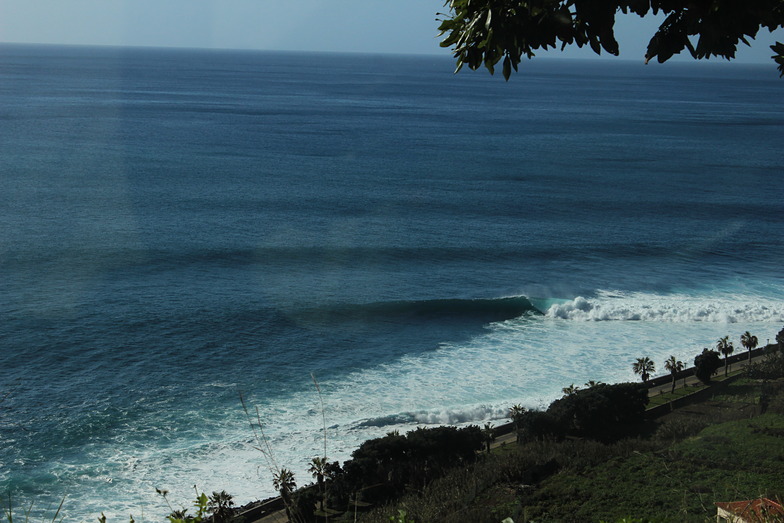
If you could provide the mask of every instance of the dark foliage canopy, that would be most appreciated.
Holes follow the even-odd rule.
[[[473,461],[476,457],[476,452],[483,448],[484,437],[480,428],[474,425],[462,428],[450,427],[418,428],[403,435],[391,433],[384,437],[368,440],[352,453],[352,459],[344,463],[342,473],[332,478],[334,483],[347,485],[349,490],[358,490],[371,485],[384,487],[374,494],[366,491],[366,497],[370,499],[375,495],[379,500],[403,492],[409,486],[420,488],[453,466]]]
[[[705,348],[702,353],[694,358],[695,376],[704,383],[710,383],[711,378],[722,365],[720,357],[717,351]]]
[[[619,429],[633,425],[642,421],[648,400],[648,389],[644,384],[632,383],[622,383],[613,385],[603,384],[577,391],[551,403],[546,412],[568,433],[598,439],[613,439],[620,435]]]
[[[439,29],[446,36],[440,46],[453,48],[458,70],[466,63],[473,70],[484,64],[492,74],[498,62],[502,60],[503,76],[508,79],[512,70],[517,70],[522,56],[533,57],[536,50],[576,45],[580,47],[588,45],[597,55],[604,51],[613,55],[619,55],[619,46],[614,33],[616,14],[656,15],[662,13],[667,16],[649,42],[645,58],[646,63],[655,58],[662,63],[685,49],[696,59],[715,57],[734,58],[739,41],[749,45],[761,29],[773,31],[784,26],[784,0],[448,0],[449,13],[443,15]],[[776,43],[772,48],[780,72],[784,77],[784,44]]]

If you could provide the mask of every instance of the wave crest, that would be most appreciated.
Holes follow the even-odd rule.
[[[388,427],[396,425],[456,425],[481,422],[505,418],[507,411],[503,408],[484,405],[479,405],[462,409],[439,409],[439,410],[407,412],[363,420],[356,425],[360,427]]]
[[[745,322],[777,322],[784,321],[784,303],[749,297],[698,297],[673,295],[668,296],[637,293],[631,294],[603,292],[593,299],[589,299],[579,296],[569,301],[551,305],[545,313],[545,317],[581,321],[635,321],[732,323]]]

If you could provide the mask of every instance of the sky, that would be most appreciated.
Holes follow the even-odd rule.
[[[413,54],[438,54],[449,56],[449,50],[439,47],[437,13],[446,11],[442,0],[61,0],[0,0],[0,42],[133,46],[174,47]],[[621,45],[621,59],[642,60],[647,43],[658,25],[656,18],[620,14],[616,26],[617,37]],[[749,63],[771,63],[769,44],[784,40],[781,29],[772,35],[763,29],[751,48],[741,44],[737,61]],[[540,52],[537,56],[577,58],[595,56],[590,50],[573,47],[563,53],[556,51]],[[692,59],[686,54],[682,59]]]

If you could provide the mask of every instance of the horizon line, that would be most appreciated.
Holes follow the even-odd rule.
[[[451,50],[445,49],[442,54],[436,51],[430,52],[353,51],[282,49],[267,49],[251,47],[207,47],[176,45],[114,44],[86,43],[0,41],[0,46],[13,46],[120,49],[172,50],[212,52],[233,52],[330,55],[419,57],[442,58],[454,61]],[[644,57],[632,58],[612,55],[605,53],[599,55],[592,53],[582,57],[564,56],[557,48],[540,50],[540,54],[526,60],[520,64],[541,60],[550,61],[550,60],[580,62],[589,61],[644,63]],[[682,64],[691,64],[700,67],[711,64],[715,65],[719,64],[739,66],[776,65],[772,57],[765,60],[750,60],[726,59],[722,57],[707,57],[703,59],[696,59],[689,56],[682,56],[676,55],[664,63],[653,62],[653,65]]]

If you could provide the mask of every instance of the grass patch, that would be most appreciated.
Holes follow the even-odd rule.
[[[684,397],[704,389],[707,388],[703,383],[698,385],[691,385],[687,387],[676,388],[674,392],[667,392],[650,397],[649,400],[648,409],[661,405],[669,403],[674,400]]]
[[[751,419],[724,423],[707,427],[696,436],[676,444],[673,450],[691,461],[712,463],[723,466],[729,470],[740,468],[747,470],[754,469],[782,468],[784,464],[784,416],[776,414],[764,414]]]
[[[784,496],[784,415],[767,414],[748,420],[733,421],[707,427],[693,437],[655,451],[634,452],[627,456],[614,458],[589,469],[567,469],[545,481],[529,501],[528,513],[538,521],[580,521],[615,520],[631,515],[653,521],[702,521],[715,516],[714,502],[751,499],[764,495],[773,498]]]
[[[652,521],[702,521],[715,516],[714,502],[756,498],[761,495],[775,498],[784,494],[784,416],[772,415],[749,421],[732,422],[706,428],[697,436],[662,450],[636,452],[624,457],[617,457],[587,469],[568,468],[543,482],[527,503],[528,515],[538,521],[597,521],[601,519],[613,521],[630,515]]]
[[[727,390],[719,392],[715,396],[715,400],[724,402],[737,403],[752,405],[758,404],[760,393],[760,384],[746,378],[742,378],[730,384],[728,384]]]

